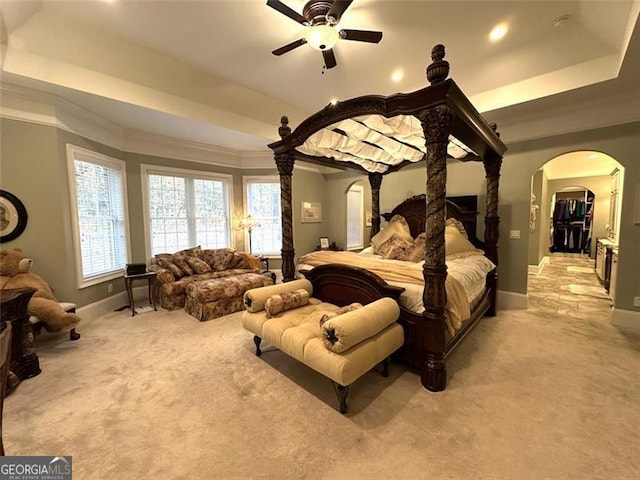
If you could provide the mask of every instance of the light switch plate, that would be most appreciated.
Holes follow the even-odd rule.
[[[634,297],[634,301],[633,303],[634,307],[640,307],[640,296],[636,296]]]
[[[510,238],[515,239],[519,239],[520,237],[520,230],[510,230]]]

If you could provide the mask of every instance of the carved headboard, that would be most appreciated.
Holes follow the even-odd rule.
[[[477,247],[482,248],[483,242],[476,237],[477,219],[478,211],[474,208],[477,203],[477,197],[473,196],[466,197],[459,197],[446,200],[446,218],[454,218],[462,222],[468,235],[470,241]],[[410,228],[411,233],[414,238],[421,233],[425,231],[426,220],[425,215],[426,206],[425,193],[408,198],[394,208],[391,212],[380,214],[387,222],[395,215],[400,215],[405,218]],[[455,203],[454,202],[457,198],[461,200]]]

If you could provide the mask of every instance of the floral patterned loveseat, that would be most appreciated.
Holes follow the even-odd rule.
[[[259,273],[261,269],[261,263],[259,259],[252,255],[229,248],[211,249],[203,249],[198,246],[171,254],[158,254],[149,261],[149,270],[157,273],[154,283],[156,300],[163,308],[170,310],[184,308],[186,299],[186,289],[189,284],[197,281],[251,273]]]

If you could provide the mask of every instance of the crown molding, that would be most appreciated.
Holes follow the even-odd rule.
[[[9,84],[0,84],[0,93],[2,100],[0,107],[0,116],[24,122],[54,127],[106,145],[119,150],[123,150],[125,129],[86,109],[57,95],[37,90]]]
[[[155,134],[120,126],[89,110],[59,96],[54,94],[11,84],[0,84],[0,117],[19,121],[58,128],[122,151],[127,152],[168,158],[172,158],[230,168],[247,169],[275,168],[271,151],[257,152],[244,152],[201,142]]]

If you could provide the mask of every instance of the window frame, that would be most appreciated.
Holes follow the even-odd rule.
[[[365,189],[363,184],[356,182],[351,184],[347,190],[345,196],[345,210],[346,208],[345,217],[346,221],[345,232],[345,250],[350,251],[364,249],[364,230],[365,222],[364,201]],[[360,213],[361,211],[360,220],[359,237],[360,243],[356,246],[349,246],[348,242],[349,238],[349,192],[353,190],[360,191]]]
[[[281,189],[280,177],[277,175],[251,175],[242,177],[243,185],[243,216],[249,214],[248,209],[248,184],[253,183],[264,183],[277,184]],[[278,251],[271,253],[264,253],[256,254],[259,256],[271,259],[277,259],[281,258],[281,253],[282,245]],[[247,231],[243,231],[243,239],[246,251],[248,251],[249,239],[249,235]],[[280,215],[280,221],[281,236],[282,234],[282,209]]]
[[[158,165],[144,164],[140,164],[143,211],[143,222],[145,242],[145,258],[150,258],[153,256],[151,242],[151,224],[149,198],[148,183],[148,175],[164,175],[187,178],[226,182],[227,186],[227,197],[229,221],[228,239],[230,248],[235,248],[235,236],[233,233],[233,226],[235,223],[233,185],[233,176],[228,174],[217,173],[206,171],[162,166]]]
[[[75,159],[117,170],[120,174],[122,193],[124,233],[125,237],[124,243],[126,262],[131,262],[130,228],[126,170],[126,163],[122,160],[71,144],[66,144],[68,187],[70,198],[72,233],[73,239],[76,282],[77,289],[81,289],[121,277],[124,264],[116,269],[102,274],[85,277],[82,264],[82,255],[80,235],[80,227],[75,170]]]

